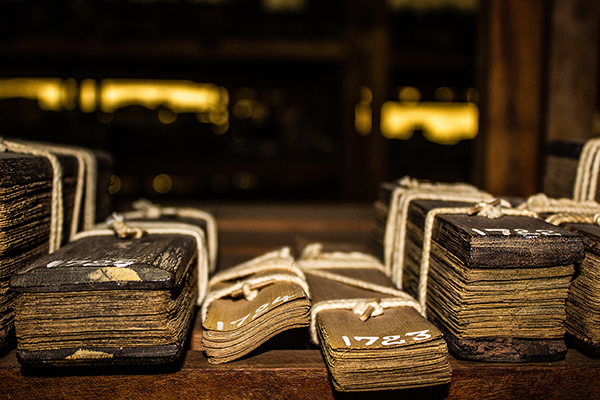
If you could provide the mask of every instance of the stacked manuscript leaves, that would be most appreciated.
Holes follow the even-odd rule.
[[[148,222],[136,237],[122,239],[107,230],[95,230],[82,233],[66,246],[28,266],[21,268],[12,278],[11,287],[18,293],[15,326],[18,341],[17,356],[20,364],[33,366],[52,365],[142,364],[169,362],[177,358],[182,352],[199,294],[203,292],[202,281],[206,284],[207,264],[204,242],[178,228],[181,233],[159,233],[164,227],[153,228]]]
[[[568,223],[564,227],[582,236],[586,251],[585,259],[576,265],[576,272],[570,287],[566,305],[567,318],[566,323],[567,332],[585,349],[596,356],[600,356],[600,227],[595,223]]]
[[[237,359],[247,354],[274,336],[286,330],[308,326],[310,305],[307,286],[304,275],[294,264],[288,247],[264,255],[217,274],[209,282],[210,291],[203,305],[201,312],[203,327],[202,345],[210,363],[219,364]]]
[[[418,303],[405,293],[398,291],[383,270],[383,265],[372,256],[362,253],[322,253],[313,246],[308,246],[298,264],[306,274],[313,300],[311,330],[313,341],[320,346],[334,386],[338,391],[358,391],[413,388],[449,383],[451,372],[447,356],[447,347],[440,331],[420,314]]]
[[[561,359],[567,351],[564,341],[565,302],[573,270],[573,264],[583,258],[583,245],[579,236],[534,217],[517,214],[498,206],[488,209],[488,215],[476,214],[483,208],[470,203],[415,199],[410,205],[406,221],[407,240],[403,255],[403,275],[399,278],[408,292],[420,295],[422,305],[426,303],[428,315],[444,333],[451,351],[461,357],[478,360],[511,362]],[[429,220],[433,224],[429,226],[430,236],[424,234]]]
[[[8,343],[12,337],[14,310],[14,294],[8,290],[10,277],[20,265],[25,265],[59,247],[86,224],[90,227],[96,218],[105,218],[110,205],[108,189],[108,177],[112,164],[110,156],[102,152],[93,153],[82,148],[70,148],[64,151],[57,150],[60,146],[48,146],[37,143],[27,143],[10,140],[0,140],[0,245],[0,348]],[[88,159],[94,164],[94,174],[84,172],[89,168],[73,153],[89,155]]]

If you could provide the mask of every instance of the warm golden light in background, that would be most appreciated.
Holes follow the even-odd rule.
[[[4,79],[0,80],[0,99],[20,98],[37,100],[40,108],[43,110],[54,111],[58,111],[62,109],[63,105],[68,105],[74,102],[70,99],[66,99],[70,92],[68,89],[72,83],[65,84],[62,79],[56,78],[13,78],[11,79]]]
[[[91,79],[86,79],[81,82],[80,88],[79,101],[80,108],[82,112],[89,113],[96,111],[97,95],[97,89],[96,82]]]
[[[383,103],[381,111],[381,132],[386,138],[409,139],[412,135],[415,129],[422,129],[424,137],[428,140],[440,144],[452,145],[462,140],[474,139],[477,135],[479,114],[477,105],[473,103],[452,103],[446,102],[442,103],[430,102],[415,103],[411,102],[389,102]]]
[[[140,105],[150,109],[155,109],[161,106],[167,107],[175,113],[182,113],[186,112],[195,113],[208,111],[223,105],[221,98],[221,90],[218,86],[210,84],[199,84],[191,81],[139,80],[105,79],[100,82],[100,110],[109,113],[130,105]]]
[[[157,193],[162,194],[168,193],[172,187],[172,178],[167,174],[160,174],[155,176],[152,182],[152,187]]]
[[[184,80],[138,80],[104,79],[98,83],[92,79],[84,79],[77,89],[77,82],[72,78],[64,80],[57,78],[14,78],[10,79],[0,79],[0,99],[23,98],[37,100],[41,109],[50,111],[73,110],[77,105],[77,101],[82,112],[89,113],[99,110],[99,120],[105,124],[112,120],[112,114],[121,108],[134,105],[142,106],[152,110],[158,109],[158,120],[165,124],[173,123],[179,113],[196,113],[199,121],[212,123],[216,127],[215,132],[220,133],[227,131],[229,124],[228,106],[229,96],[226,89],[212,84],[202,84]]]
[[[355,108],[355,128],[358,133],[364,136],[368,135],[371,131],[372,127],[372,111],[371,107],[372,95],[370,88],[362,85],[360,93],[360,98],[359,102]]]

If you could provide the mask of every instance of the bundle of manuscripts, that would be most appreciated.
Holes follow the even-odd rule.
[[[70,242],[56,251],[17,271],[11,281],[11,288],[18,293],[15,327],[18,340],[17,357],[21,365],[36,366],[143,364],[156,364],[174,361],[182,354],[196,309],[206,294],[209,273],[214,269],[215,254],[209,250],[216,239],[207,235],[206,226],[215,226],[211,215],[200,211],[165,209],[169,221],[160,219],[161,207],[152,205],[154,210],[150,219],[136,214],[130,222],[122,214],[114,214],[104,223],[75,235]],[[178,215],[184,215],[185,222],[178,221]]]
[[[107,153],[77,147],[4,139],[0,139],[0,244],[0,338],[0,349],[13,342],[13,323],[15,312],[15,293],[9,290],[9,281],[19,266],[28,264],[56,250],[80,230],[89,228],[97,221],[108,217],[111,207],[108,189],[112,167],[112,159]]]
[[[600,281],[600,204],[597,203],[599,166],[597,160],[600,156],[600,139],[591,139],[586,142],[576,141],[551,142],[547,159],[547,171],[544,182],[544,188],[548,194],[538,194],[527,199],[520,207],[536,212],[548,222],[562,227],[581,236],[585,247],[585,258],[575,265],[576,269],[570,288],[566,304],[566,328],[569,337],[586,352],[595,357],[600,356]],[[549,197],[550,193],[562,197],[558,198]]]
[[[525,207],[515,208],[471,186],[423,183],[406,178],[396,182],[383,184],[376,209],[379,213],[377,241],[386,270],[397,285],[418,298],[428,317],[443,333],[451,352],[461,358],[485,361],[513,362],[558,360],[566,355],[565,332],[566,311],[565,306],[575,265],[584,258],[584,246],[580,235],[547,222]]]
[[[316,243],[305,248],[297,264],[306,275],[313,300],[310,331],[313,343],[319,344],[333,384],[338,391],[356,391],[402,389],[445,384],[450,383],[451,373],[446,344],[442,337],[442,332],[433,325],[422,315],[423,309],[414,298],[397,289],[385,273],[382,263],[371,255],[358,252],[323,251],[323,245]]]
[[[297,267],[289,247],[284,247],[218,273],[209,280],[209,292],[202,306],[200,314],[203,322],[202,346],[210,363],[217,364],[233,361],[247,354],[280,333],[298,328],[306,328],[309,324],[310,294],[304,273]]]

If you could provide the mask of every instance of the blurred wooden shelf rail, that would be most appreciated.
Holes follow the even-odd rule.
[[[319,350],[273,350],[227,364],[210,365],[201,351],[189,350],[181,364],[164,367],[130,367],[89,370],[80,369],[64,371],[49,370],[37,372],[23,371],[17,363],[14,350],[0,360],[0,397],[11,399],[124,399],[220,399],[224,398],[317,399],[349,398],[482,399],[600,399],[600,386],[596,384],[600,374],[600,360],[591,359],[571,348],[565,360],[551,363],[498,364],[451,360],[453,375],[451,385],[403,391],[343,394],[333,391],[326,368]]]

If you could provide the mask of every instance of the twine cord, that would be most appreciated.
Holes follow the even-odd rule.
[[[363,323],[370,318],[382,315],[386,308],[411,306],[421,313],[421,307],[415,299],[406,293],[396,289],[324,271],[325,269],[356,268],[356,262],[362,263],[360,268],[374,269],[386,273],[383,265],[373,256],[358,252],[344,253],[340,252],[322,253],[322,243],[313,243],[305,248],[297,264],[304,273],[371,291],[392,296],[394,298],[360,299],[344,299],[325,301],[314,303],[311,307],[310,335],[313,343],[318,344],[318,337],[316,329],[316,318],[319,312],[327,310],[345,309],[352,310]],[[331,268],[327,263],[331,260]]]
[[[236,279],[244,278],[243,280],[234,283],[222,289],[210,292],[207,296],[201,308],[201,318],[203,323],[205,321],[209,306],[215,301],[222,298],[229,297],[236,298],[243,295],[246,300],[251,301],[258,295],[260,289],[272,284],[279,282],[290,282],[300,287],[305,292],[307,297],[310,297],[310,291],[303,272],[301,269],[294,265],[294,259],[291,255],[288,246],[281,249],[270,252],[250,260],[237,266],[219,273],[212,277],[209,283],[209,287]],[[271,271],[280,271],[279,273],[271,273],[258,277],[248,277],[255,274]],[[285,269],[285,273],[280,272]]]
[[[216,270],[218,239],[216,222],[213,216],[209,213],[198,209],[192,208],[166,207],[161,206],[144,199],[139,199],[132,204],[134,211],[123,212],[124,217],[129,220],[140,219],[149,219],[153,220],[158,219],[164,216],[186,218],[205,221],[206,225],[207,242],[209,258],[209,265],[211,274]]]
[[[598,178],[598,172],[600,161],[600,139],[590,139],[585,144],[580,155],[574,188],[573,197],[574,201],[581,201],[594,200],[596,194]]]

